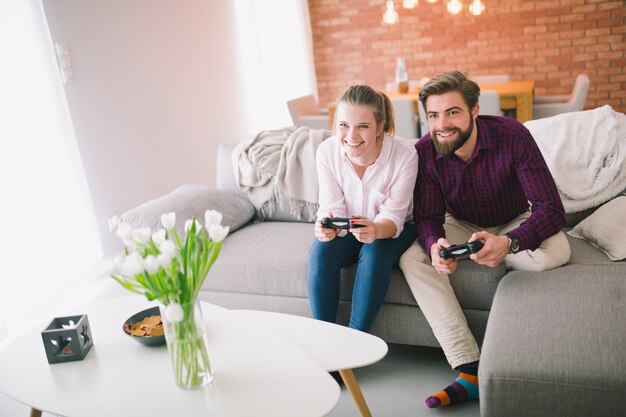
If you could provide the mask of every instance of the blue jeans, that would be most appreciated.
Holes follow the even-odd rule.
[[[399,257],[407,250],[417,237],[414,224],[407,223],[399,236],[394,239],[379,239],[370,244],[360,243],[350,232],[344,237],[337,237],[328,242],[314,241],[309,252],[307,281],[309,297],[313,318],[329,322],[336,322],[340,293],[341,268],[346,267],[358,262],[352,297],[352,306],[349,327],[366,332],[370,329],[387,293],[392,266],[398,265]]]

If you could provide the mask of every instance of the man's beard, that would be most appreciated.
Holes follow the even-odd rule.
[[[470,116],[470,123],[468,129],[464,131],[457,127],[450,129],[443,129],[447,131],[451,130],[458,133],[458,138],[453,142],[448,142],[444,143],[439,141],[436,133],[439,131],[431,131],[431,138],[437,152],[442,155],[446,156],[453,153],[464,145],[470,137],[474,127],[474,119]]]

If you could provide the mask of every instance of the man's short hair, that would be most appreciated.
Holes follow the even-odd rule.
[[[465,74],[459,71],[455,70],[441,73],[429,80],[420,91],[419,95],[419,99],[426,111],[426,102],[428,97],[432,95],[440,95],[457,90],[461,95],[470,110],[476,106],[480,93],[480,87],[473,81],[467,78]]]

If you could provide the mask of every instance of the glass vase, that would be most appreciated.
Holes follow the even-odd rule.
[[[208,385],[213,380],[213,374],[208,352],[201,306],[199,300],[181,305],[183,314],[181,321],[170,321],[165,312],[166,306],[161,306],[161,314],[167,345],[171,360],[176,384],[179,388],[192,389]]]

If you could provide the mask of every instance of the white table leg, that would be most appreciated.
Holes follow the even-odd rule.
[[[361,416],[366,417],[372,417],[371,413],[367,405],[361,390],[351,369],[347,369],[343,370],[338,370],[348,390],[356,404]]]

